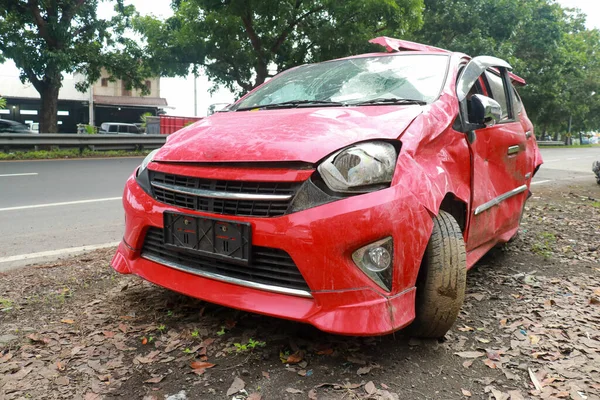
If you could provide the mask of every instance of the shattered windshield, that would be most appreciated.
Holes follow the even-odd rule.
[[[240,110],[273,106],[320,106],[328,104],[335,105],[384,104],[401,104],[400,101],[411,101],[417,104],[431,103],[439,97],[445,79],[449,57],[445,55],[429,54],[403,55],[354,58],[301,66],[277,76],[234,106],[233,110]]]

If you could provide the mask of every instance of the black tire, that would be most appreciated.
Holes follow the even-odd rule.
[[[415,303],[416,318],[409,327],[408,332],[413,336],[428,338],[440,338],[444,336],[454,323],[464,302],[466,282],[466,252],[462,233],[454,217],[445,211],[440,211],[438,216],[433,219],[434,224],[432,233],[425,252],[417,280],[416,305]]]

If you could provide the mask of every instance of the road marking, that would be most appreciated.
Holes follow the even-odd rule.
[[[120,242],[113,242],[96,245],[93,245],[69,248],[33,253],[12,256],[0,258],[0,264],[5,263],[33,259],[58,256],[71,254],[75,253],[91,251],[101,249],[118,246]]]
[[[561,161],[561,159],[554,159],[550,160],[544,160],[544,163],[551,162]]]
[[[1,174],[0,177],[8,177],[25,176],[35,176],[39,174],[37,173],[20,173],[16,174]]]
[[[551,180],[544,180],[540,181],[532,182],[531,185],[541,184],[553,181]]]
[[[0,208],[0,212],[21,210],[41,208],[62,206],[84,204],[101,202],[121,200],[123,197],[112,197],[110,198],[84,200],[65,202],[45,204],[12,207],[6,208]]]

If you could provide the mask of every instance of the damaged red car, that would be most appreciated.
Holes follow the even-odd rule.
[[[257,88],[231,106],[170,136],[162,148],[151,153],[127,181],[123,200],[126,216],[126,231],[111,266],[120,273],[133,274],[173,291],[233,308],[308,323],[324,331],[349,335],[383,335],[408,327],[414,336],[441,337],[452,327],[464,300],[466,273],[492,246],[509,241],[517,233],[532,178],[542,162],[530,121],[514,86],[525,84],[504,60],[486,56],[475,58],[411,42],[383,37],[371,40],[385,47],[386,51],[296,67],[282,73]]]

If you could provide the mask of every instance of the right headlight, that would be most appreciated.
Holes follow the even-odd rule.
[[[343,193],[365,193],[387,187],[391,183],[395,169],[398,153],[395,147],[391,143],[380,141],[374,141],[353,145],[334,154],[319,165],[318,171],[326,185],[333,191]]]

